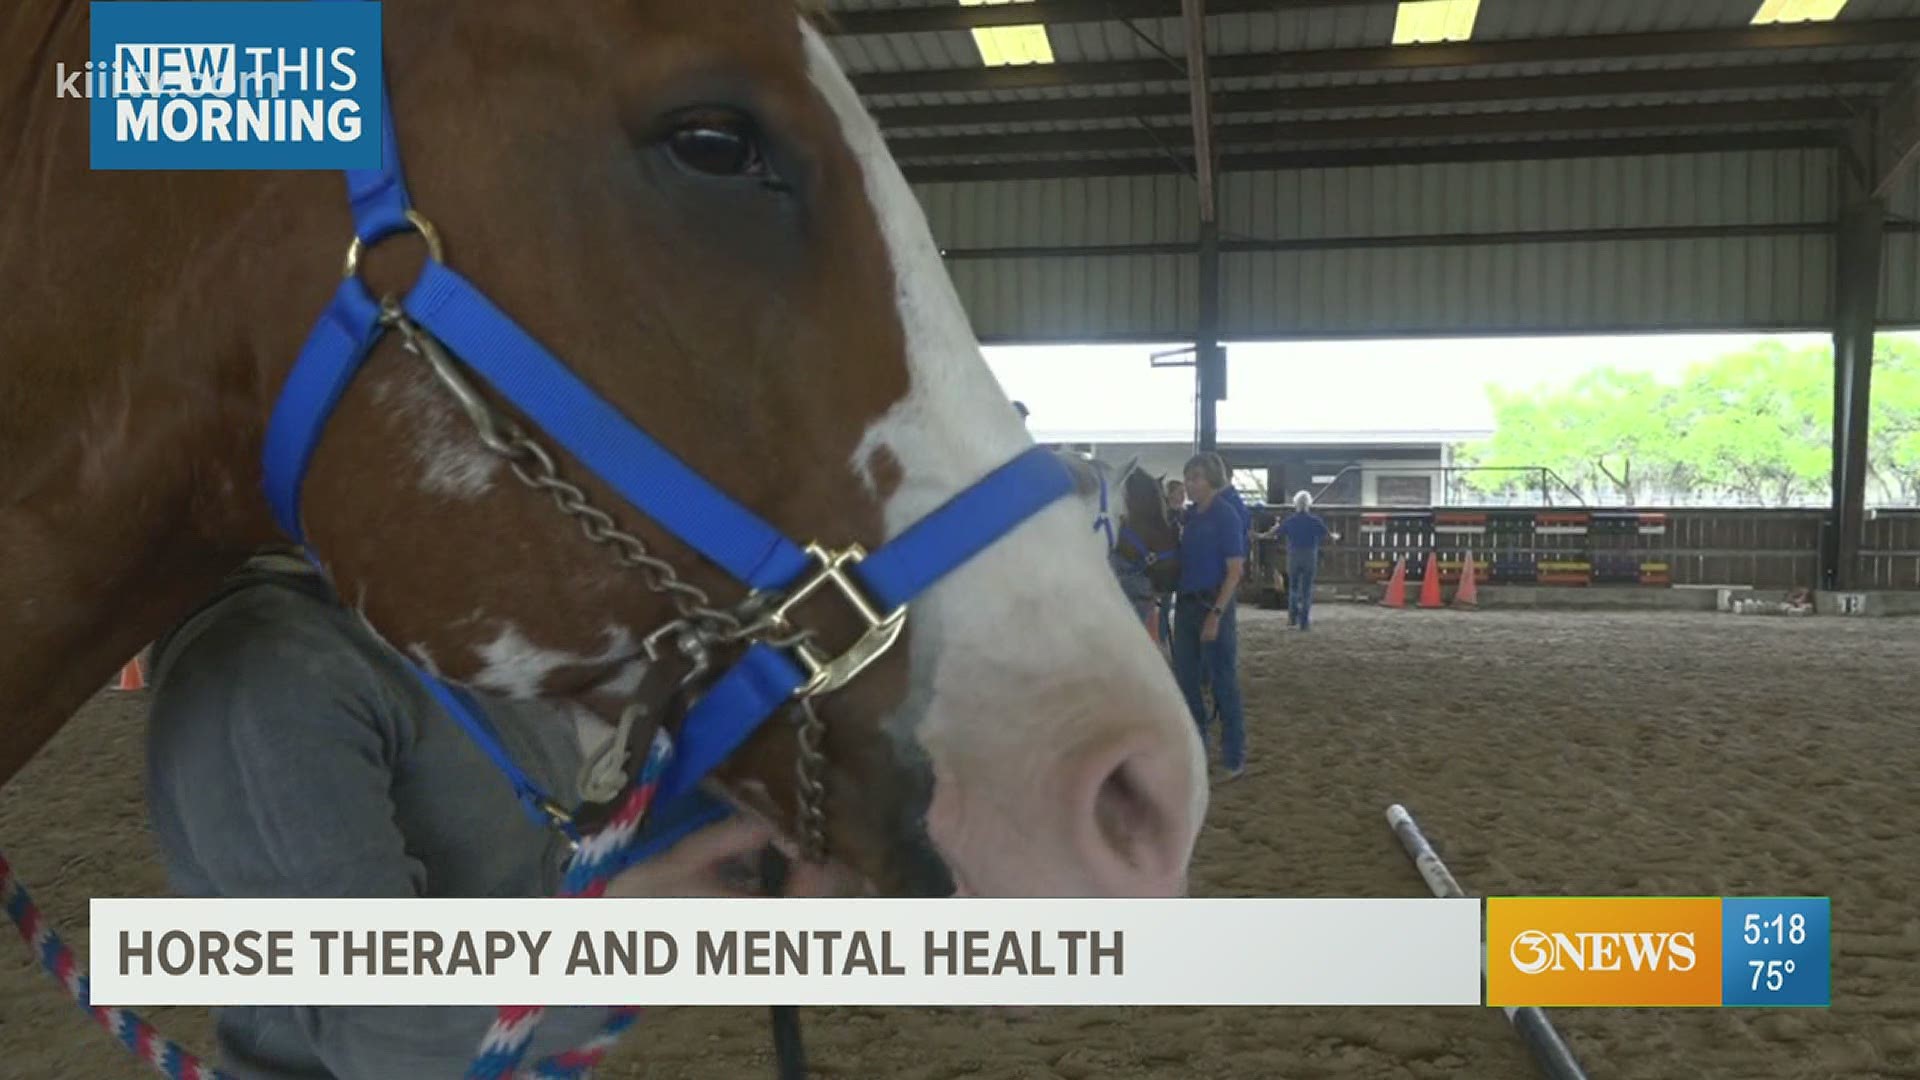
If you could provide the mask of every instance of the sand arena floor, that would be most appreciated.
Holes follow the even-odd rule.
[[[1555,1012],[1557,1023],[1596,1080],[1865,1080],[1920,1077],[1920,712],[1920,622],[1597,613],[1433,613],[1326,607],[1312,635],[1288,634],[1277,615],[1248,611],[1242,631],[1253,770],[1219,792],[1195,862],[1196,895],[1423,896],[1426,890],[1383,823],[1387,803],[1406,802],[1468,890],[1479,893],[1832,895],[1836,939],[1832,1011],[1592,1010]],[[846,1078],[1064,1080],[1321,1080],[1523,1080],[1533,1075],[1520,1044],[1493,1010],[1049,1010],[1019,1020],[967,1010],[842,1009],[804,1015],[815,1076]],[[165,888],[144,823],[139,763],[143,695],[102,695],[0,797],[0,842],[51,917],[83,945],[87,897],[157,895]],[[114,1080],[147,1076],[59,995],[14,938],[0,945],[0,1077]],[[601,1075],[619,1080],[771,1077],[771,1059],[761,1010],[658,1010]],[[208,1046],[204,1013],[158,1009],[152,1017],[177,1037]]]

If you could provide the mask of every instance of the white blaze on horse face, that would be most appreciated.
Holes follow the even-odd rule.
[[[1103,535],[1092,530],[1089,503],[1069,497],[1031,518],[914,601],[911,617],[910,694],[899,720],[931,755],[937,780],[928,828],[967,891],[998,895],[1166,895],[1184,890],[1186,864],[1206,806],[1205,765],[1198,736],[1163,660],[1142,630],[1108,569]],[[870,427],[852,464],[859,471],[883,448],[899,464],[902,478],[883,506],[888,534],[896,535],[996,468],[1034,444],[986,365],[917,200],[846,77],[818,34],[802,23],[812,82],[835,113],[860,172],[894,269],[897,311],[906,339],[909,393]]]

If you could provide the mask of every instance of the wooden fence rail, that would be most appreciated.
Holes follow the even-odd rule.
[[[1323,550],[1319,580],[1332,585],[1382,580],[1395,559],[1408,559],[1410,579],[1420,581],[1429,551],[1437,554],[1445,581],[1455,581],[1463,554],[1471,551],[1481,581],[1596,587],[1665,587],[1671,585],[1742,585],[1768,590],[1819,587],[1821,549],[1832,515],[1820,509],[1766,509],[1499,507],[1326,507],[1319,511],[1340,539]],[[1861,588],[1920,591],[1920,510],[1878,510],[1864,524],[1856,570]],[[1284,548],[1271,540],[1260,545],[1260,564],[1274,568],[1284,563]],[[1256,528],[1271,521],[1270,513],[1256,512]]]

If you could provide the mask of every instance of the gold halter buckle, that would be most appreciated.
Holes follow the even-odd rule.
[[[845,686],[894,646],[905,627],[907,611],[905,606],[884,614],[872,603],[848,571],[865,559],[867,553],[857,543],[835,553],[815,543],[806,547],[806,554],[820,564],[820,570],[793,591],[766,617],[766,622],[785,631],[793,627],[789,616],[795,608],[828,585],[834,586],[867,627],[857,641],[840,656],[830,656],[806,639],[795,643],[793,650],[810,677],[795,693],[796,698],[811,698],[829,694]]]

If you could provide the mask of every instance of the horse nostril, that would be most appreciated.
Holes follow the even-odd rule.
[[[1089,853],[1097,874],[1123,895],[1157,895],[1182,876],[1190,849],[1184,756],[1136,748],[1123,754],[1099,775],[1090,801],[1095,849]]]
[[[1153,828],[1154,811],[1129,762],[1124,762],[1107,777],[1095,798],[1095,817],[1097,827],[1106,846],[1135,868],[1144,834]]]

